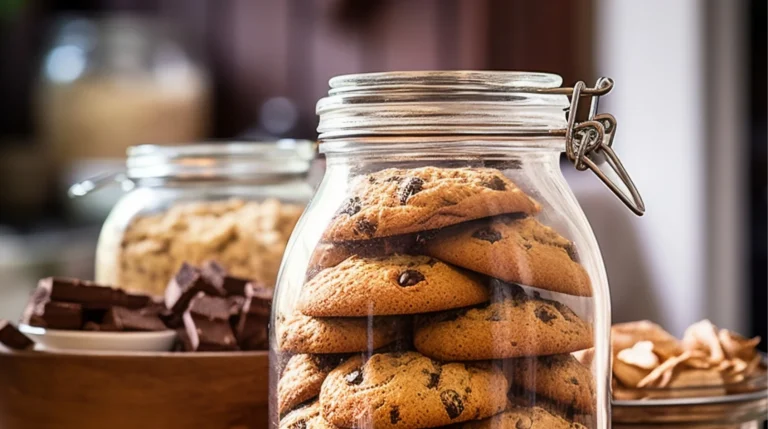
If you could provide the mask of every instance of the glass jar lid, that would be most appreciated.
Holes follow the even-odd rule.
[[[316,152],[316,142],[305,140],[282,139],[276,141],[262,142],[203,143],[182,145],[142,145],[131,147],[127,150],[126,170],[103,173],[72,185],[67,192],[71,198],[81,197],[110,184],[120,183],[126,191],[134,186],[134,181],[150,180],[163,181],[169,180],[182,181],[250,181],[257,180],[261,182],[279,181],[288,176],[307,175]]]
[[[516,134],[536,134],[565,129],[567,123],[566,112],[569,106],[568,97],[563,93],[551,92],[562,85],[562,77],[546,73],[488,71],[414,71],[346,75],[330,79],[329,96],[320,100],[316,106],[320,119],[318,130],[321,139],[369,135]]]
[[[315,154],[315,142],[304,140],[283,139],[272,142],[257,142],[205,143],[173,146],[159,145],[142,145],[129,148],[127,152],[126,172],[128,179],[175,179],[184,180],[249,178],[271,176],[303,174],[308,171]]]

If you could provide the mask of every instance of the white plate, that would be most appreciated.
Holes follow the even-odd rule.
[[[176,332],[172,330],[145,332],[108,332],[60,330],[48,329],[21,324],[18,329],[36,342],[36,348],[44,350],[67,350],[100,351],[143,352],[159,352],[171,350],[176,338]]]

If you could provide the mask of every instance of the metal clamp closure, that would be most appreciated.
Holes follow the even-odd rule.
[[[638,190],[621,162],[612,147],[616,126],[616,120],[611,114],[597,114],[599,97],[608,93],[613,88],[613,80],[603,77],[598,80],[594,88],[587,88],[583,81],[579,81],[574,85],[571,95],[571,103],[568,113],[568,125],[565,131],[566,149],[566,154],[569,159],[579,171],[592,170],[637,216],[642,216],[645,211],[645,206]],[[586,121],[577,123],[576,116],[579,99],[583,96],[591,96],[590,112]],[[612,181],[598,165],[604,161],[612,168],[626,188],[629,194],[621,189],[616,182]]]

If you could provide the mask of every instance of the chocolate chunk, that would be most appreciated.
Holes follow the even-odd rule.
[[[369,237],[376,233],[377,225],[365,219],[361,219],[356,222],[356,230],[361,233]]]
[[[211,320],[204,317],[194,316],[187,312],[183,317],[184,333],[182,339],[185,351],[234,351],[239,350],[236,339],[228,321],[224,321],[215,319]]]
[[[16,327],[6,320],[0,320],[0,342],[8,348],[16,350],[24,350],[32,348],[34,344],[34,342],[19,331]]]
[[[397,424],[401,419],[399,411],[399,407],[395,405],[392,405],[390,411],[390,420],[391,424]]]
[[[51,329],[74,330],[82,329],[83,321],[83,310],[81,304],[72,303],[54,302],[50,301],[36,306],[34,311],[27,322],[29,325]]]
[[[352,197],[347,200],[340,210],[340,214],[346,214],[352,216],[360,212],[361,208],[361,202],[359,197]]]
[[[482,184],[482,185],[487,188],[498,191],[502,191],[506,189],[506,185],[504,181],[504,180],[497,176],[492,176],[494,177]]]
[[[160,331],[168,329],[157,314],[153,314],[151,310],[137,309],[130,309],[122,307],[114,307],[109,309],[104,317],[104,321],[101,326],[101,331]]]
[[[200,270],[184,262],[181,267],[169,284],[166,290],[165,298],[166,306],[171,310],[171,314],[166,321],[171,327],[181,327],[181,316],[187,311],[192,300],[201,292],[206,295],[221,297],[225,295],[224,291],[210,283],[204,278]]]
[[[409,177],[401,183],[399,187],[398,194],[400,198],[400,204],[405,205],[409,197],[419,192],[423,189],[424,181],[417,177]]]
[[[398,278],[398,284],[403,287],[413,286],[425,280],[424,275],[420,272],[416,270],[407,270],[402,272]]]
[[[268,348],[268,326],[271,314],[272,296],[272,290],[259,285],[248,284],[246,288],[246,297],[240,312],[235,324],[235,335],[238,341],[240,348],[244,350],[264,350]]]
[[[549,323],[552,320],[557,318],[557,316],[544,307],[538,307],[535,311],[535,316],[539,319],[545,323]]]
[[[472,235],[472,237],[478,239],[492,243],[500,240],[503,238],[501,233],[495,230],[490,227],[485,227],[475,231]]]
[[[363,381],[363,374],[361,369],[357,369],[347,374],[345,377],[346,382],[351,385],[360,385]]]
[[[575,377],[571,377],[570,380],[569,380],[571,384],[575,385],[579,385],[579,381]]]
[[[444,390],[440,394],[441,401],[447,413],[452,420],[460,416],[464,409],[464,405],[459,394],[453,390]]]
[[[188,311],[193,315],[211,320],[219,320],[228,321],[231,315],[231,305],[227,298],[210,296],[206,295],[201,292],[191,301]]]
[[[201,270],[201,274],[206,281],[214,286],[217,290],[222,291],[222,289],[227,296],[245,296],[245,287],[250,280],[229,275],[224,267],[215,261],[208,261],[203,266]]]
[[[150,297],[146,295],[127,293],[122,290],[75,279],[50,277],[43,279],[39,282],[39,288],[48,290],[48,298],[53,301],[66,302],[81,304],[83,308],[106,310],[114,305],[128,308],[141,308],[147,306],[150,302]]]
[[[439,373],[429,373],[429,380],[426,386],[427,388],[434,389],[439,385],[440,378],[441,374]]]
[[[570,259],[575,262],[579,263],[580,259],[576,247],[575,243],[570,243],[569,245],[565,247],[565,249],[568,254]]]

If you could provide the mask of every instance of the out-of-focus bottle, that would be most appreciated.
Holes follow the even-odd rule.
[[[36,94],[36,115],[38,134],[48,151],[52,165],[59,173],[61,182],[69,182],[123,164],[127,147],[147,142],[164,143],[195,141],[207,136],[209,120],[209,86],[206,70],[168,24],[157,19],[130,15],[118,15],[96,18],[69,17],[61,20],[55,28],[51,44],[43,59]],[[104,210],[111,206],[114,201],[103,201]]]

